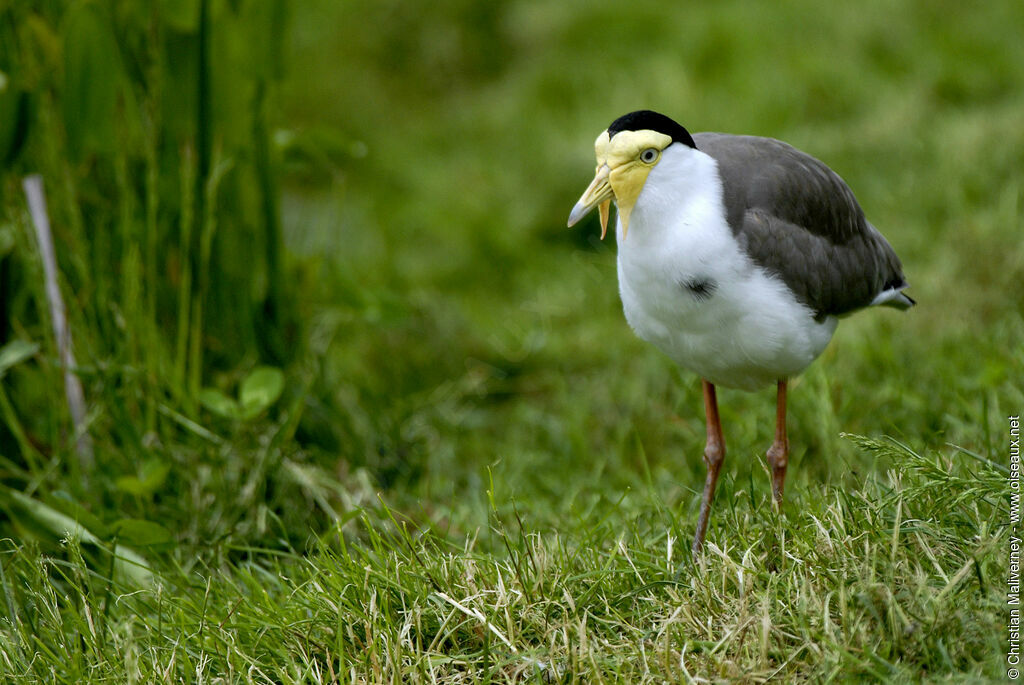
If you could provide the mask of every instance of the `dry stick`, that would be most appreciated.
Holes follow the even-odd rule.
[[[82,470],[87,473],[91,468],[94,460],[92,440],[86,428],[86,409],[83,390],[79,377],[74,373],[76,365],[72,347],[71,333],[67,322],[65,306],[58,285],[55,252],[49,221],[41,176],[34,174],[24,178],[23,183],[43,262],[46,295],[49,305],[59,357],[64,368],[65,390],[76,437],[76,449]]]

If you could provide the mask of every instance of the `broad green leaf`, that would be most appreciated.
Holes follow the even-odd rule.
[[[109,528],[97,517],[72,498],[71,494],[64,491],[55,491],[49,501],[53,508],[80,524],[101,539],[109,539],[110,535]]]
[[[262,366],[255,369],[241,383],[239,398],[241,407],[242,418],[247,419],[253,418],[276,402],[284,390],[284,375],[281,370],[273,367]]]
[[[228,397],[220,391],[214,388],[203,388],[199,394],[199,400],[201,405],[209,411],[224,418],[235,419],[240,418],[241,410],[237,401]]]
[[[39,344],[21,340],[15,340],[0,348],[0,378],[2,378],[10,368],[28,359],[34,355],[39,351]]]
[[[115,482],[118,488],[133,495],[142,496],[149,496],[156,492],[164,483],[170,470],[170,465],[162,460],[154,458],[146,461],[142,466],[138,475],[128,475],[117,478]]]
[[[68,537],[74,537],[87,544],[99,545],[102,541],[78,520],[55,508],[15,490],[2,486],[0,493],[3,497],[16,507],[19,513],[26,515],[28,519],[20,518],[20,522],[30,524],[30,527],[39,532],[45,531],[58,540]]]
[[[158,458],[152,458],[145,461],[140,471],[140,477],[145,483],[157,486],[161,485],[165,480],[170,470],[170,464]]]
[[[106,546],[97,534],[90,530],[81,522],[55,508],[12,489],[0,485],[0,505],[5,505],[10,516],[33,534],[58,542],[71,537],[83,543],[106,551]],[[119,545],[115,552],[113,568],[115,577],[137,586],[150,586],[153,582],[153,573],[147,561],[139,553],[128,547]]]
[[[133,475],[119,477],[115,480],[115,484],[118,489],[133,495],[140,496],[152,495],[152,491],[148,489],[141,479]]]
[[[120,73],[117,46],[107,18],[95,2],[80,1],[69,4],[62,23],[62,39],[64,50],[64,91],[61,98],[63,105],[63,116],[71,155],[78,159],[88,153],[113,149],[115,142],[114,122]]]
[[[176,544],[173,535],[168,529],[157,523],[140,519],[119,519],[110,526],[112,534],[119,544],[123,543],[134,547],[145,547],[160,551],[165,551],[173,548]]]

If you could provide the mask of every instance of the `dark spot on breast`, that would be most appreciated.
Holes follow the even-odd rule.
[[[691,276],[681,280],[680,284],[683,289],[698,301],[705,301],[711,298],[717,289],[718,285],[716,281],[709,277],[703,276]]]

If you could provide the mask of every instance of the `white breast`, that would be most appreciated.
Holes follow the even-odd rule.
[[[665,150],[660,161],[652,170],[632,212],[627,239],[622,237],[621,223],[617,223],[619,288],[626,319],[639,337],[657,346],[675,362],[715,384],[751,390],[799,373],[819,355],[831,338],[838,321],[832,316],[818,323],[809,308],[798,302],[780,279],[755,265],[741,250],[726,222],[717,164],[710,156],[676,143]],[[708,282],[707,292],[696,294],[686,287],[685,283]]]

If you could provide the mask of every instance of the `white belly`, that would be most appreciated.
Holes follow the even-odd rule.
[[[831,338],[838,322],[833,316],[816,323],[810,310],[794,301],[780,281],[755,271],[733,284],[720,283],[708,299],[698,300],[674,279],[652,279],[631,273],[620,265],[620,292],[627,321],[639,337],[653,344],[677,363],[715,384],[749,390],[797,375],[821,353]]]

